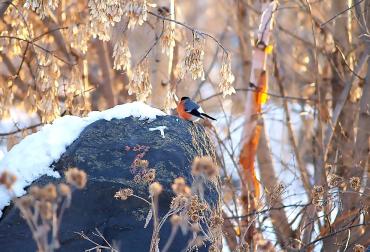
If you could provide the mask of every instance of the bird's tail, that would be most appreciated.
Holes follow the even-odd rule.
[[[212,120],[216,120],[216,119],[204,113],[200,113],[201,115],[206,117]]]

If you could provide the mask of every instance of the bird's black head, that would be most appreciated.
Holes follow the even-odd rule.
[[[191,98],[188,97],[183,97],[182,96],[181,101],[186,100]]]

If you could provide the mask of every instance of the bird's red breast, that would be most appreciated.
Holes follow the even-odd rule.
[[[189,113],[185,111],[184,102],[186,101],[182,100],[184,101],[180,101],[177,107],[177,111],[180,118],[187,120],[191,120],[193,116]]]

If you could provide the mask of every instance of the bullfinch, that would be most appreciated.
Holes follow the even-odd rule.
[[[199,118],[205,119],[204,118],[204,117],[208,118],[212,120],[216,120],[216,119],[204,113],[202,109],[198,104],[193,101],[188,97],[182,97],[180,102],[178,103],[177,110],[179,117],[186,120],[190,121],[194,121],[199,120]]]

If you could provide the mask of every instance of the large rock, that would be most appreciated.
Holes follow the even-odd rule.
[[[94,246],[74,232],[83,232],[89,235],[97,228],[101,231],[107,240],[118,245],[121,251],[149,251],[152,229],[151,225],[144,229],[145,219],[149,209],[147,204],[142,201],[132,197],[125,201],[113,199],[115,192],[122,188],[128,187],[134,189],[136,194],[148,199],[148,185],[138,184],[133,181],[134,176],[140,172],[131,167],[133,161],[138,152],[133,151],[132,146],[141,146],[148,147],[143,159],[149,160],[149,167],[156,169],[156,180],[163,184],[164,190],[159,199],[160,216],[168,211],[172,195],[171,184],[176,177],[184,177],[190,185],[192,178],[190,169],[193,158],[199,155],[212,155],[214,149],[202,126],[181,120],[172,116],[164,116],[152,121],[141,121],[132,117],[119,120],[115,119],[110,121],[100,120],[88,126],[55,164],[54,168],[62,174],[68,167],[77,167],[84,170],[88,175],[88,182],[85,189],[73,193],[72,205],[64,214],[61,230],[60,241],[62,246],[59,251],[83,251]],[[0,237],[1,251],[36,251],[36,247],[29,229],[16,208],[11,205],[4,213],[3,217],[0,221]],[[179,232],[169,251],[182,251],[186,246],[189,237]],[[217,203],[217,193],[211,184],[206,188],[205,197],[211,206]],[[171,226],[168,221],[163,227],[160,235],[161,239],[160,246],[165,243],[170,233]],[[45,176],[37,180],[34,184],[58,183],[62,181]],[[159,130],[148,130],[160,126],[166,126],[163,137]],[[199,251],[207,251],[203,248]]]

